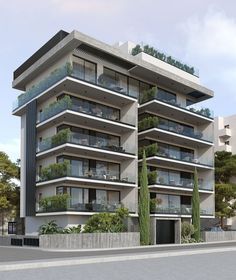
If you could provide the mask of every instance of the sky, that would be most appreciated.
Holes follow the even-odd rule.
[[[203,105],[209,107],[214,110],[215,116],[223,116],[236,114],[236,92],[235,88],[236,74],[236,1],[230,0],[200,0],[196,1],[182,0],[175,1],[171,0],[81,0],[0,0],[0,30],[1,34],[0,65],[0,151],[6,152],[14,162],[20,155],[20,118],[11,115],[12,105],[20,92],[11,88],[13,71],[18,67],[57,32],[62,29],[69,32],[77,30],[109,44],[113,44],[118,41],[124,42],[128,40],[138,43],[147,43],[174,56],[198,68],[200,72],[201,83],[214,91],[215,97]]]

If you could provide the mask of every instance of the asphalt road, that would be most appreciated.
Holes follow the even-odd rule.
[[[236,246],[236,241],[224,243],[215,243],[207,244],[203,243],[199,244],[190,244],[183,246],[175,245],[167,246],[153,246],[133,248],[127,249],[105,250],[85,251],[70,251],[66,252],[56,251],[44,251],[37,248],[17,247],[8,247],[0,246],[0,264],[7,262],[28,261],[48,259],[78,258],[93,257],[100,256],[117,255],[132,254],[151,253],[166,252],[171,251],[186,250],[190,250],[200,248],[210,248],[231,247]]]
[[[170,280],[201,280],[210,280],[212,279],[231,280],[236,280],[236,251],[229,251],[225,252],[221,252],[189,255],[184,255],[137,260],[119,261],[104,263],[83,264],[72,266],[65,266],[45,268],[35,269],[16,270],[12,271],[0,272],[0,279],[3,280],[59,280],[81,279],[85,280],[89,279],[104,280],[127,280],[138,280],[153,279],[157,280],[161,279]]]

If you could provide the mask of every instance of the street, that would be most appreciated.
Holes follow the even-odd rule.
[[[218,279],[224,279],[228,280],[235,279],[236,271],[236,247],[224,248],[194,249],[190,251],[186,250],[179,250],[172,252],[159,252],[157,256],[154,252],[146,255],[140,253],[136,254],[124,254],[117,256],[113,256],[114,260],[110,257],[98,256],[96,262],[93,262],[94,258],[87,257],[88,264],[77,264],[73,261],[80,258],[60,258],[60,260],[53,259],[55,264],[47,268],[31,268],[7,271],[0,271],[0,280],[37,280],[42,279],[46,280],[85,279],[91,279],[102,280],[110,279],[115,280],[138,279],[142,280],[149,279],[187,280],[201,279],[205,280]],[[68,264],[68,261],[74,262],[73,265]],[[129,256],[134,259],[128,260]],[[62,265],[55,263],[59,261]],[[6,264],[5,261],[0,264]],[[83,256],[81,259],[86,260]],[[114,258],[122,258],[117,260]]]

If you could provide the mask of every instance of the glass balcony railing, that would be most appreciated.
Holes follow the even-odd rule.
[[[51,104],[39,114],[38,119],[38,123],[40,123],[66,110],[69,110],[93,116],[104,119],[110,120],[114,122],[118,122],[122,124],[127,124],[133,126],[134,120],[132,119],[131,118],[129,122],[124,122],[120,121],[119,116],[116,111],[109,108],[105,108],[105,106],[101,105],[102,106],[98,105],[96,109],[92,108],[92,106],[86,106],[75,104],[75,102],[73,102],[69,96],[65,96],[65,97]]]
[[[69,63],[61,67],[56,69],[47,77],[29,89],[24,93],[21,94],[13,104],[13,111],[22,106],[61,80],[67,76],[71,77],[88,82],[89,83],[94,84],[107,89],[114,91],[118,93],[132,97],[137,98],[139,93],[139,88],[136,89],[128,87],[128,80],[125,82],[122,80],[117,80],[105,74],[101,74],[97,79],[95,72],[91,71],[91,74],[89,71],[84,74],[84,70],[80,71],[74,67]]]
[[[138,125],[139,131],[143,131],[152,128],[157,128],[174,133],[192,138],[210,142],[212,143],[213,139],[212,135],[204,135],[203,132],[197,130],[187,126],[166,119],[155,117],[149,116],[151,117],[146,117],[140,121],[139,121]]]
[[[91,147],[115,152],[124,153],[128,153],[133,154],[128,151],[127,151],[122,147],[115,143],[111,140],[104,138],[81,133],[73,132],[72,132],[68,129],[67,129],[59,131],[55,136],[45,139],[41,142],[38,145],[37,152],[42,152],[58,146],[67,143]]]
[[[168,176],[162,175],[164,174],[159,174],[157,170],[157,172],[158,174],[156,182],[158,185],[162,185],[178,187],[183,188],[193,189],[194,185],[194,181],[193,179],[177,177],[173,178]],[[209,181],[202,179],[199,178],[198,181],[198,186],[200,190],[205,190],[212,191],[213,189],[213,184],[214,182],[209,180]]]
[[[45,206],[40,205],[40,203],[36,203],[36,212],[39,213],[59,212],[66,211],[88,212],[114,212],[118,209],[122,207],[128,208],[130,213],[131,212],[135,212],[135,208],[133,204],[129,203],[128,205],[124,205],[124,204],[120,202],[112,201],[111,202],[107,201],[94,200],[91,202],[76,202],[76,200],[72,198],[68,198],[65,202],[59,204],[62,204],[60,205],[53,201],[48,201],[47,205]]]
[[[53,164],[53,165],[54,166],[50,167],[43,168],[41,174],[37,175],[36,177],[36,181],[39,182],[43,182],[65,177],[69,177],[82,178],[94,180],[109,181],[115,182],[135,184],[134,179],[132,182],[133,176],[133,175],[129,174],[131,175],[126,174],[127,177],[121,177],[121,175],[116,169],[115,167],[113,170],[111,166],[109,170],[105,170],[97,168],[91,168],[87,170],[79,170],[81,169],[79,165],[78,164],[72,165],[74,164],[69,164],[68,165],[66,161],[62,163]]]
[[[156,155],[160,157],[171,159],[172,159],[185,162],[198,164],[210,166],[213,166],[213,161],[211,160],[202,160],[195,157],[194,154],[188,152],[176,151],[172,151],[169,149],[162,148],[160,151],[159,149]]]
[[[198,164],[210,166],[213,166],[213,160],[211,159],[206,160],[206,159],[202,160],[195,157],[193,152],[188,152],[186,148],[183,152],[180,148],[166,144],[160,143],[152,143],[154,144],[147,145],[143,147],[139,148],[139,152],[138,155],[140,159],[142,158],[143,154],[143,149],[145,149],[146,154],[146,158],[156,156],[165,158],[172,159],[185,162]]]
[[[160,214],[170,214],[187,215],[191,215],[192,213],[192,206],[190,205],[180,205],[166,206],[158,205],[154,208],[156,209],[151,209],[151,213]],[[200,210],[200,215],[202,216],[207,215],[212,216],[214,212],[212,209],[202,208]]]
[[[204,108],[200,106],[195,105],[195,104],[187,106],[185,106],[176,100],[176,96],[161,89],[158,89],[154,87],[154,88],[147,90],[141,94],[139,99],[141,104],[143,104],[149,101],[153,100],[157,100],[171,105],[194,113],[208,118],[213,119],[214,117],[214,112],[208,108]]]
[[[69,75],[70,71],[70,66],[71,65],[67,64],[55,70],[47,77],[41,81],[37,84],[33,86],[28,90],[25,93],[21,94],[13,105],[13,110],[15,110],[28,102],[32,99],[36,97],[44,91],[48,89],[56,83],[68,75]]]

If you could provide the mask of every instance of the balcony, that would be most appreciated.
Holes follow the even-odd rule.
[[[75,123],[83,124],[86,126],[96,129],[101,129],[108,128],[105,130],[119,133],[128,132],[132,131],[136,129],[134,125],[134,119],[131,118],[129,122],[125,123],[120,121],[119,114],[114,110],[102,105],[98,106],[94,108],[88,106],[84,107],[80,105],[74,103],[69,96],[65,96],[65,97],[51,104],[40,113],[38,122],[37,127],[49,126],[52,122],[55,126],[55,122],[59,123],[67,120],[68,122]]]
[[[181,151],[181,149],[177,147],[172,146],[165,144],[159,144],[155,143],[157,144],[153,144],[139,148],[139,159],[142,159],[143,149],[145,149],[146,156],[147,160],[147,163],[154,164],[163,164],[169,167],[171,162],[173,166],[173,167],[180,166],[178,165],[183,165],[187,168],[192,170],[192,167],[199,167],[204,169],[208,167],[212,168],[213,166],[213,162],[211,159],[205,160],[200,160],[194,156],[194,153],[189,152],[185,150],[186,151]]]
[[[157,188],[173,188],[184,189],[192,191],[194,186],[194,180],[192,179],[180,177],[179,176],[173,177],[168,176],[160,174],[161,173],[157,171],[158,175],[155,183],[151,182],[150,182],[155,189],[155,184]],[[205,180],[201,178],[199,178],[198,181],[198,187],[200,191],[213,191],[213,188],[214,182],[210,180]]]
[[[121,161],[126,159],[135,158],[135,154],[126,150],[121,146],[114,139],[109,139],[101,137],[94,136],[87,134],[76,132],[71,132],[69,128],[60,131],[55,135],[49,138],[44,139],[43,141],[38,144],[37,152],[39,157],[46,155],[54,154],[56,150],[59,154],[60,151],[67,152],[73,154],[79,153],[82,157],[83,153],[92,158],[97,157],[110,158],[114,160],[118,160]]]
[[[74,199],[70,198],[66,199],[66,200],[59,204],[53,201],[48,201],[47,205],[40,205],[40,203],[36,203],[36,213],[41,214],[41,213],[62,212],[111,212],[111,213],[122,207],[124,207],[128,208],[130,213],[134,213],[135,211],[135,207],[130,202],[127,206],[120,202],[105,202],[107,201],[102,202],[98,200],[93,200],[92,202],[84,203],[76,203]]]
[[[225,140],[231,137],[232,136],[231,129],[226,127],[220,130],[219,131],[219,137],[225,139]]]
[[[151,214],[156,214],[175,215],[189,215],[189,217],[192,213],[192,209],[191,205],[184,205],[164,207],[159,205],[155,206],[157,207],[151,209]],[[204,208],[205,209],[200,209],[200,215],[203,216],[212,216],[214,215],[214,211],[212,209],[208,209]]]
[[[148,133],[151,129],[158,129],[158,138],[161,136],[159,132],[168,132],[168,137],[170,142],[170,135],[173,135],[180,136],[183,140],[183,136],[185,140],[196,141],[203,141],[212,145],[213,137],[209,135],[207,136],[202,133],[202,132],[195,129],[191,127],[172,121],[155,116],[148,116],[150,117],[146,117],[139,121],[138,125],[139,135],[141,136]],[[153,138],[155,135],[152,130],[150,137]],[[179,144],[177,139],[174,143]],[[181,139],[180,143],[184,141],[182,140]],[[167,140],[165,139],[163,137],[163,140]]]
[[[213,111],[208,108],[203,108],[195,105],[185,106],[177,101],[175,95],[164,90],[154,87],[145,91],[141,94],[139,99],[140,105],[139,111],[142,113],[146,110],[150,112],[155,112],[157,108],[162,113],[168,116],[168,111],[170,111],[170,107],[174,109],[170,112],[173,113],[176,120],[178,116],[179,119],[183,119],[187,117],[189,121],[193,122],[197,122],[201,121],[198,116],[209,119],[209,121],[212,121],[214,117]],[[157,101],[155,103],[149,101]]]
[[[47,182],[49,183],[59,179],[66,180],[74,180],[84,182],[84,181],[93,183],[103,183],[112,185],[122,185],[127,186],[131,185],[135,186],[135,181],[130,178],[134,178],[134,176],[126,173],[125,177],[121,177],[121,175],[117,169],[117,164],[112,163],[107,170],[96,168],[88,168],[90,169],[81,168],[82,161],[72,164],[71,165],[67,159],[63,162],[52,164],[47,167],[42,168],[41,173],[37,175],[36,181],[38,185],[42,185],[39,183]]]
[[[127,96],[134,99],[137,99],[138,93],[139,88],[130,88],[120,80],[116,80],[103,73],[97,79],[95,72],[88,73],[84,74],[84,70],[80,71],[77,68],[74,63],[73,66],[69,63],[56,69],[48,76],[25,92],[21,94],[13,105],[13,112],[19,108],[38,96],[45,91],[66,77],[71,77],[99,87],[101,89],[107,89],[124,96]]]

